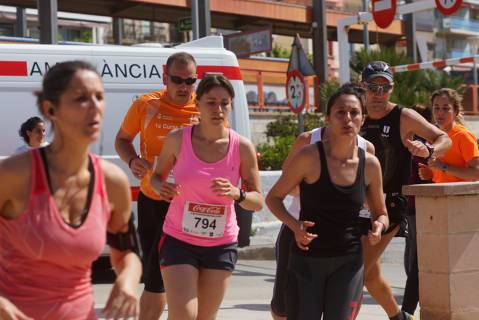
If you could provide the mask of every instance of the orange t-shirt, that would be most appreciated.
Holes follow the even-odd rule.
[[[440,160],[446,164],[457,167],[467,167],[467,163],[476,157],[479,157],[479,150],[477,144],[477,138],[465,127],[459,124],[455,124],[452,129],[448,131],[448,135],[452,141],[452,146],[444,155]],[[437,183],[444,182],[453,182],[466,181],[464,180],[441,170],[433,169],[433,181]]]
[[[193,97],[184,105],[176,105],[169,100],[165,89],[163,90],[149,93],[142,96],[135,101],[130,108],[123,121],[121,128],[127,133],[134,136],[140,133],[140,156],[150,162],[154,168],[155,164],[163,146],[165,137],[171,130],[196,123],[199,114],[196,108]],[[140,185],[140,190],[148,197],[157,200],[161,199],[150,185],[151,171],[142,178]]]

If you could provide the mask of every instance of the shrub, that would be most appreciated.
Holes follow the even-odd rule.
[[[267,126],[266,135],[268,139],[268,143],[264,143],[257,146],[257,150],[260,154],[259,160],[259,166],[260,170],[281,170],[282,165],[298,134],[299,134],[297,117],[293,115],[286,115],[278,117],[275,121],[270,122]],[[304,123],[305,131],[309,131],[319,126],[325,126],[324,117],[320,114],[304,114]]]
[[[260,154],[258,161],[260,170],[281,170],[281,167],[291,147],[294,142],[295,138],[294,136],[281,136],[272,138],[274,142],[271,144],[267,143],[258,145],[257,150]]]

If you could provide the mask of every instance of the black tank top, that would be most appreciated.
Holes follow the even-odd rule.
[[[363,205],[365,197],[365,180],[364,176],[365,158],[364,149],[358,148],[358,152],[359,162],[355,180],[353,184],[348,186],[343,186],[335,185],[331,180],[328,169],[323,145],[321,141],[316,143],[320,155],[321,165],[321,171],[319,179],[315,182],[311,184],[302,181],[300,185],[300,220],[306,220],[315,222],[315,226],[307,229],[309,232],[317,234],[319,236],[311,242],[308,251],[304,251],[293,245],[293,252],[301,255],[317,257],[324,257],[341,256],[350,254],[360,252],[361,248],[360,237],[361,235],[358,226],[358,214]]]
[[[383,189],[385,193],[402,193],[402,186],[407,185],[411,170],[411,155],[407,148],[402,143],[400,132],[400,119],[402,107],[396,105],[386,116],[380,119],[373,119],[367,118],[361,130],[361,135],[375,146],[375,154],[379,160],[381,165],[383,180]]]

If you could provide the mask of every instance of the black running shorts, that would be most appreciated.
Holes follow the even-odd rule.
[[[159,248],[160,264],[162,269],[172,265],[187,264],[191,265],[198,269],[213,269],[229,271],[233,272],[238,256],[237,247],[237,243],[228,244],[210,247],[198,246],[187,243],[167,235],[164,235],[160,242]]]

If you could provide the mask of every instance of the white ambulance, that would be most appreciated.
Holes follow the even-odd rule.
[[[81,59],[88,61],[96,66],[103,79],[106,93],[106,108],[101,138],[92,147],[92,151],[120,165],[126,172],[131,173],[117,155],[114,146],[115,136],[128,109],[133,101],[142,94],[163,88],[162,77],[167,58],[175,52],[186,51],[193,55],[198,65],[198,77],[200,78],[209,73],[217,73],[225,75],[231,81],[235,91],[234,107],[230,121],[231,125],[238,133],[250,138],[248,107],[241,74],[236,56],[231,52],[224,49],[222,36],[210,36],[170,48],[147,46],[125,47],[119,46],[53,45],[27,44],[0,44],[0,103],[2,110],[0,120],[0,136],[2,140],[0,147],[0,158],[8,156],[23,142],[18,134],[21,123],[30,117],[38,114],[35,98],[33,92],[40,89],[43,76],[48,68],[61,61]],[[130,183],[135,187],[139,182],[130,175]]]

